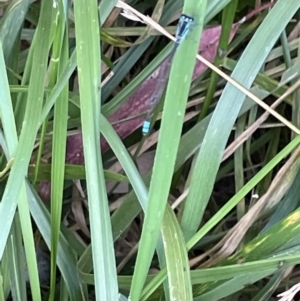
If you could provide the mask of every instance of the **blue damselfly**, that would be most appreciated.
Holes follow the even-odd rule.
[[[146,119],[143,124],[142,131],[144,135],[147,135],[150,129],[151,120],[152,114],[153,116],[153,111],[161,98],[167,84],[172,63],[173,58],[177,48],[182,41],[186,36],[191,24],[195,21],[192,17],[182,14],[179,20],[175,38],[176,38],[175,44],[170,54],[166,59],[165,63],[161,66],[162,70],[159,70],[159,74],[157,80],[156,86],[149,100],[149,108]]]

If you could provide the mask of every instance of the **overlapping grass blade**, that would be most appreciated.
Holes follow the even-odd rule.
[[[74,7],[76,27],[77,58],[79,81],[79,90],[81,98],[81,113],[82,129],[84,150],[86,171],[87,187],[89,198],[89,211],[91,231],[91,236],[95,281],[95,288],[96,296],[105,300],[117,300],[118,292],[114,252],[106,189],[99,143],[100,136],[99,129],[99,124],[101,100],[99,96],[101,55],[100,54],[99,31],[99,25],[97,3],[93,2],[84,3],[79,0],[74,2]]]

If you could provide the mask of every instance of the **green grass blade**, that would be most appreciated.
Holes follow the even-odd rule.
[[[5,244],[8,236],[21,188],[22,183],[26,174],[36,136],[39,117],[42,106],[48,56],[50,43],[50,34],[53,4],[46,1],[42,3],[42,7],[37,32],[39,43],[36,48],[34,54],[34,60],[36,64],[35,70],[31,74],[31,79],[28,94],[28,99],[22,131],[20,137],[18,146],[16,151],[13,155],[15,159],[2,199],[0,206],[0,215],[2,234],[0,242],[0,257],[2,257]]]
[[[165,100],[165,109],[163,115],[161,131],[154,165],[149,194],[148,207],[146,212],[140,244],[130,294],[132,301],[139,300],[153,254],[158,237],[160,228],[163,218],[174,168],[180,136],[181,132],[185,106],[185,100],[188,94],[189,85],[195,61],[194,55],[196,54],[198,47],[197,41],[200,39],[204,20],[206,1],[199,1],[196,5],[188,2],[187,0],[185,14],[195,17],[195,23],[187,38],[178,49],[174,59]],[[184,78],[185,85],[180,84]],[[194,11],[200,12],[195,16]],[[188,57],[184,54],[191,53]],[[184,61],[184,65],[179,63]]]
[[[64,89],[56,101],[54,109],[53,134],[52,162],[51,169],[51,276],[50,287],[51,287],[49,300],[55,300],[56,274],[56,262],[60,230],[62,213],[65,166],[66,143],[67,131],[68,109],[68,85],[65,85]],[[57,24],[53,46],[52,58],[50,68],[50,79],[49,83],[52,87],[67,64],[69,48],[68,41],[68,32],[66,28],[67,20],[64,12],[65,10],[61,2],[58,2],[58,12]]]
[[[176,217],[172,209],[168,206],[165,212],[164,222],[162,228],[162,238],[164,242],[166,258],[166,261],[168,276],[169,296],[170,300],[178,300],[185,301],[192,300],[192,288],[190,275],[190,271],[188,259],[187,252],[183,235],[180,226]]]
[[[101,102],[99,95],[101,55],[100,53],[98,11],[96,2],[84,2],[77,0],[74,3],[75,20],[76,24],[75,31],[77,47],[77,57],[79,81],[79,90],[81,98],[81,116],[86,172],[87,188],[89,198],[89,211],[91,231],[91,238],[95,280],[95,289],[96,297],[105,300],[117,300],[118,290],[113,243],[111,232],[110,218],[101,156],[99,146],[99,140],[100,136],[99,131],[100,106]]]
[[[17,232],[20,233],[22,229],[25,250],[27,257],[28,272],[30,276],[30,282],[32,293],[32,300],[40,300],[41,296],[39,284],[37,265],[34,244],[33,235],[29,211],[27,201],[25,187],[22,185],[19,201],[19,213],[21,225],[21,229],[16,221],[14,226],[18,228]],[[12,156],[15,152],[17,145],[17,135],[15,122],[8,84],[2,50],[2,47],[0,59],[1,81],[0,96],[2,100],[0,105],[1,119],[3,126],[6,141],[5,142],[7,147],[6,156]],[[18,261],[18,265],[19,273],[15,275],[17,283],[23,284],[25,279],[20,276],[24,275],[24,256],[22,256],[23,262]],[[11,251],[8,256],[12,256],[23,250],[23,249],[19,239],[19,244],[13,246],[9,241],[10,249],[16,249]],[[3,18],[2,23],[2,37],[8,34],[9,28],[8,30],[9,24],[5,23]],[[4,230],[2,240],[3,244],[2,249],[6,240],[5,234],[7,235]],[[7,23],[11,21],[11,15],[6,19]],[[10,204],[12,202],[8,202],[6,210],[9,210]],[[23,5],[25,2],[18,8],[22,9],[26,9]],[[6,44],[6,49],[8,50],[10,44]],[[24,292],[22,294],[22,299],[25,299]],[[14,9],[12,14],[16,13]],[[6,224],[9,228],[10,224]],[[18,16],[21,17],[22,13]],[[16,197],[15,202],[18,200]],[[13,211],[11,217],[13,217]],[[0,46],[1,47],[1,41]]]
[[[41,294],[39,276],[37,263],[37,259],[35,246],[34,237],[31,219],[29,207],[27,197],[21,199],[18,205],[20,221],[21,225],[25,252],[26,256],[27,267],[29,278],[32,296],[32,300],[37,301],[41,301]],[[27,195],[25,185],[22,185],[21,195]]]

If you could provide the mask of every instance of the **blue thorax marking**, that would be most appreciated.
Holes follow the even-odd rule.
[[[191,24],[193,24],[194,20],[195,19],[191,17],[184,14],[182,14],[179,20],[179,21],[176,33],[176,44],[180,44],[182,41],[186,36],[189,30]]]

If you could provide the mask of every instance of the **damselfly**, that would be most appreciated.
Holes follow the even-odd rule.
[[[182,14],[179,21],[176,33],[176,39],[175,44],[170,54],[166,59],[165,63],[160,67],[162,68],[159,72],[155,89],[149,100],[149,110],[146,119],[143,124],[142,131],[144,135],[148,134],[149,130],[150,130],[151,118],[153,114],[153,111],[161,98],[168,81],[169,74],[171,67],[172,61],[175,53],[178,46],[186,36],[190,27],[190,25],[194,22],[194,18],[191,17],[184,14]]]

